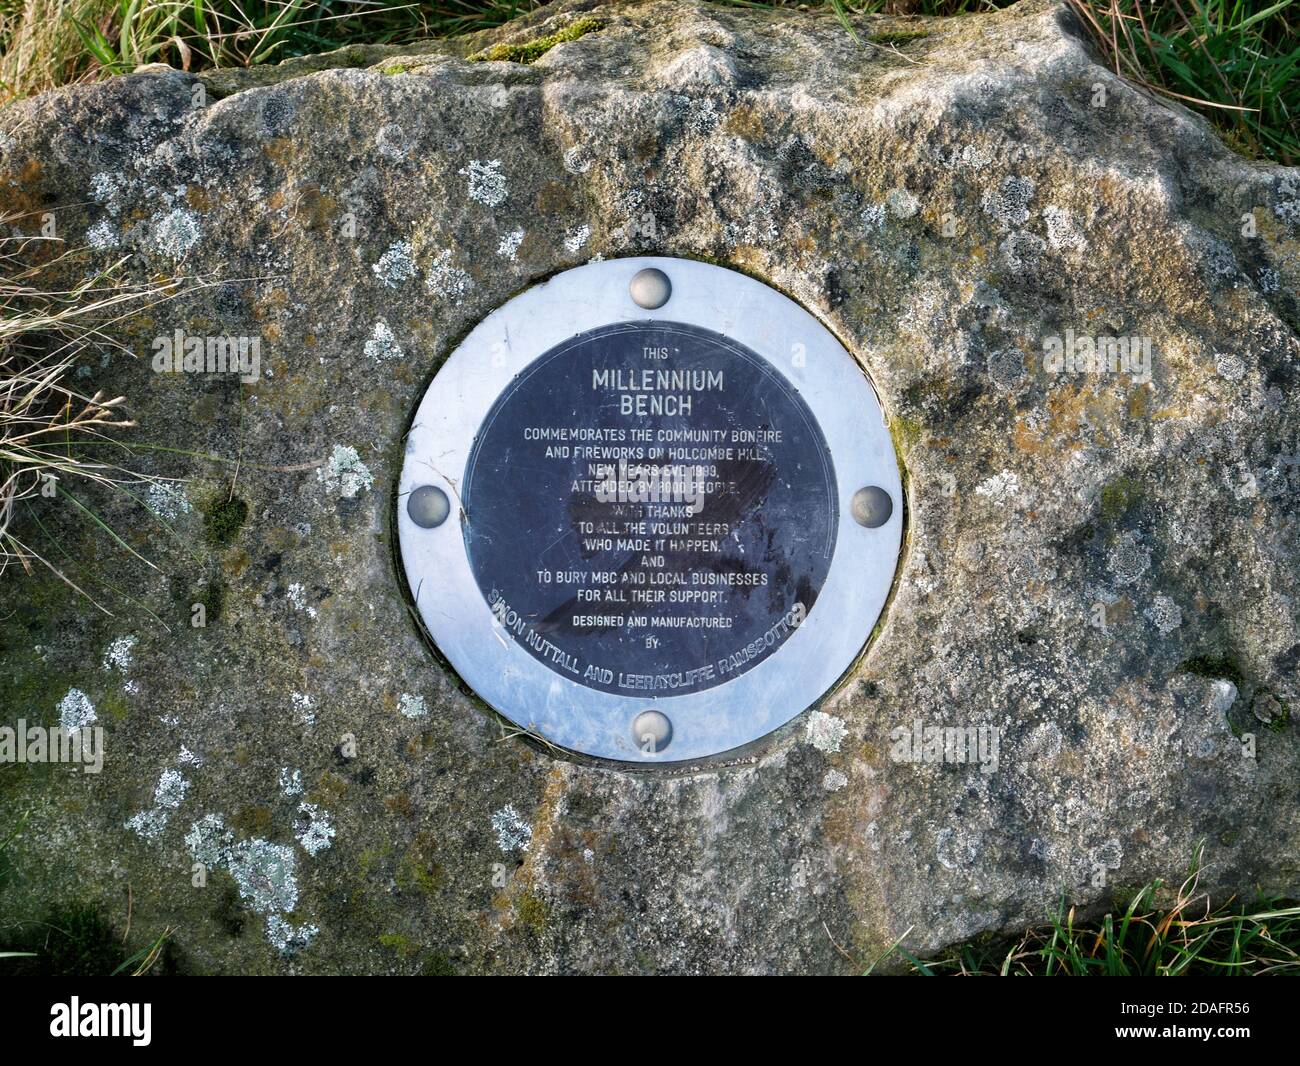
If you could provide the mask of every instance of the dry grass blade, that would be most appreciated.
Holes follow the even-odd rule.
[[[0,574],[14,561],[31,573],[33,561],[42,564],[102,610],[106,610],[59,569],[40,556],[13,528],[18,504],[36,496],[64,495],[60,483],[74,480],[110,486],[154,480],[127,468],[91,457],[83,446],[114,441],[116,432],[136,425],[124,412],[125,397],[98,390],[88,395],[74,385],[74,370],[88,352],[121,345],[107,338],[106,327],[128,315],[176,294],[180,284],[138,285],[123,281],[125,258],[100,271],[93,271],[69,288],[52,284],[52,279],[83,268],[80,250],[66,250],[59,241],[19,235],[0,237]],[[11,232],[19,218],[0,218],[0,230]]]

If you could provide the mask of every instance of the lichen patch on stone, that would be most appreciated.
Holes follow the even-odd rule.
[[[467,179],[467,192],[470,198],[490,208],[500,206],[508,196],[508,188],[506,178],[501,169],[501,163],[498,159],[485,162],[478,160],[471,160],[458,172]]]
[[[105,651],[103,662],[103,669],[124,673],[128,672],[132,664],[134,656],[134,650],[138,642],[138,636],[127,634],[114,639]]]
[[[513,805],[508,804],[492,814],[491,822],[500,850],[507,853],[527,851],[531,844],[533,833],[532,826],[519,815]]]
[[[174,520],[192,511],[192,506],[182,486],[174,482],[162,481],[154,481],[149,484],[145,499],[146,505],[153,514],[165,520]]]
[[[503,258],[512,261],[516,261],[519,248],[525,236],[524,228],[518,227],[501,236],[497,249],[497,254]]]
[[[403,692],[399,697],[399,709],[401,714],[409,718],[421,718],[427,716],[428,710],[423,696]]]
[[[92,725],[98,719],[94,707],[86,693],[75,687],[70,689],[57,705],[61,728],[69,732]]]
[[[328,489],[343,498],[352,498],[369,489],[373,483],[373,476],[355,448],[343,445],[335,445],[329,459],[317,472],[318,478]]]
[[[399,360],[403,357],[403,350],[397,342],[392,330],[385,321],[379,320],[375,324],[370,337],[364,344],[364,353],[370,360],[381,363]]]
[[[299,804],[295,827],[295,834],[301,846],[310,854],[314,856],[331,845],[336,832],[329,817],[316,803],[303,802]]]
[[[407,241],[394,241],[372,266],[372,272],[385,287],[396,288],[416,276],[416,267],[413,257],[413,251],[411,243]]]
[[[827,753],[839,752],[841,744],[847,733],[847,728],[843,720],[821,711],[813,711],[808,718],[805,729],[806,738],[814,748]]]

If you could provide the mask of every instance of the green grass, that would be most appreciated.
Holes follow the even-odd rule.
[[[1300,0],[1069,0],[1107,64],[1118,74],[1206,115],[1234,148],[1247,156],[1292,165],[1300,164]],[[863,46],[907,46],[907,32],[895,29],[869,37],[865,45],[852,17],[877,14],[953,16],[1009,7],[1011,0],[826,0],[851,35]],[[749,0],[728,0],[740,6],[793,7],[796,1],[759,4]]]
[[[1063,903],[1048,924],[1011,941],[984,941],[955,947],[934,960],[920,960],[896,945],[892,949],[914,974],[930,976],[1227,976],[1300,975],[1300,907],[1265,899],[1246,909],[1230,900],[1216,906],[1198,887],[1201,854],[1199,849],[1186,879],[1162,906],[1163,884],[1157,880],[1140,889],[1124,907],[1093,922],[1076,922],[1076,911]]]
[[[0,99],[23,96],[59,85],[126,72],[145,62],[161,62],[189,71],[265,63],[360,43],[404,43],[491,28],[543,5],[537,0],[442,0],[433,3],[396,0],[0,0]],[[1106,62],[1121,75],[1207,115],[1235,148],[1248,156],[1294,165],[1300,160],[1300,0],[1070,0]],[[865,34],[860,15],[966,15],[1007,7],[1012,0],[824,0],[856,42],[866,49],[904,49],[927,35],[899,23]],[[501,58],[527,62],[545,50],[544,39],[522,45],[502,46]],[[758,8],[807,6],[795,0],[718,0],[731,6]]]
[[[1247,155],[1293,165],[1300,162],[1300,4],[1293,0],[1268,3],[1222,0],[1070,0],[1110,64],[1120,74],[1208,115],[1232,146]]]
[[[253,65],[329,51],[354,43],[386,44],[457,35],[497,26],[539,6],[538,0],[442,0],[430,3],[401,0],[0,0],[0,100],[22,97],[57,86],[127,72],[144,63],[163,63],[188,71]]]
[[[0,953],[0,976],[78,977],[99,976],[142,976],[154,968],[164,956],[170,934],[169,929],[133,954],[127,955],[123,940],[104,919],[98,907],[88,902],[52,908],[41,921],[21,924],[17,944],[19,950]],[[168,959],[162,969],[167,972],[173,968]]]

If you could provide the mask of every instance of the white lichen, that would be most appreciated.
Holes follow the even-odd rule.
[[[291,701],[297,718],[302,724],[311,725],[315,723],[314,701],[307,693],[292,692]]]
[[[891,214],[900,219],[907,219],[916,215],[920,208],[920,203],[917,197],[905,188],[898,187],[890,190],[886,195],[884,205]]]
[[[303,790],[302,774],[300,770],[283,767],[279,770],[278,784],[282,795],[289,797],[300,795]]]
[[[1162,635],[1167,634],[1178,628],[1182,623],[1182,617],[1181,610],[1175,601],[1165,595],[1157,595],[1144,614]]]
[[[527,851],[531,844],[533,829],[518,813],[513,806],[508,804],[493,814],[491,818],[492,829],[496,832],[498,847],[506,853]]]
[[[181,486],[172,482],[151,482],[146,493],[145,506],[156,516],[165,520],[173,520],[192,511],[192,506]]]
[[[117,173],[103,172],[91,176],[91,198],[106,209],[110,215],[117,216],[121,211],[123,195],[127,185],[126,179]]]
[[[106,670],[113,670],[124,673],[130,669],[133,661],[133,651],[138,642],[138,638],[134,635],[123,635],[113,640],[105,651],[102,667]]]
[[[160,834],[166,826],[169,820],[169,812],[160,808],[154,808],[138,812],[125,822],[125,827],[133,831],[144,839],[152,839]]]
[[[982,204],[984,212],[992,218],[999,229],[1005,231],[1022,225],[1029,219],[1029,205],[1035,193],[1035,184],[1031,179],[1012,175],[1004,178],[997,189],[986,192]]]
[[[1237,352],[1215,352],[1213,357],[1217,373],[1226,380],[1235,382],[1239,380],[1245,375],[1247,368],[1245,362]]]
[[[1020,494],[1020,481],[1018,476],[1014,471],[1004,470],[986,479],[974,489],[976,494],[987,499],[996,506],[1006,506],[1016,501]]]
[[[591,231],[587,224],[583,224],[568,231],[564,239],[564,247],[571,254],[576,254],[584,247],[590,237]]]
[[[124,824],[143,838],[151,839],[157,836],[168,824],[170,813],[181,805],[189,788],[189,783],[178,770],[168,768],[162,773],[154,791],[154,805],[151,809],[138,812]]]
[[[1136,533],[1125,532],[1117,540],[1108,555],[1108,566],[1117,585],[1131,585],[1138,581],[1150,566],[1150,551],[1140,541]]]
[[[208,868],[226,868],[234,879],[240,896],[253,909],[267,915],[266,929],[268,940],[282,954],[291,955],[308,946],[319,932],[315,925],[306,924],[295,927],[283,916],[295,909],[298,903],[297,860],[292,846],[276,844],[260,838],[236,843],[219,814],[209,814],[193,824],[184,839],[191,856]]]
[[[586,173],[592,167],[592,162],[585,145],[577,145],[568,149],[563,153],[562,162],[565,170],[574,175],[580,175]]]
[[[1051,248],[1058,251],[1064,250],[1081,251],[1086,247],[1086,240],[1075,224],[1069,210],[1053,205],[1044,208],[1042,213],[1047,235],[1047,241]]]
[[[313,856],[331,846],[335,834],[335,830],[327,814],[321,810],[317,804],[302,801],[298,808],[298,814],[295,822],[296,838],[304,849]]]
[[[1037,268],[1047,243],[1035,234],[1021,231],[1017,231],[1010,234],[999,246],[999,253],[1007,266],[1018,273],[1031,272]]]
[[[120,243],[120,235],[113,225],[107,220],[100,220],[88,229],[86,235],[86,242],[93,249],[102,251],[116,248]]]
[[[346,445],[335,445],[330,458],[317,472],[318,480],[325,484],[327,488],[344,498],[352,498],[370,488],[373,483],[373,477],[367,466],[362,462],[356,449]]]
[[[847,734],[847,727],[841,719],[821,711],[814,711],[809,716],[806,726],[806,739],[814,747],[822,752],[831,753],[839,752],[841,744]]]
[[[279,952],[282,956],[291,957],[308,947],[319,933],[318,925],[308,923],[295,927],[279,914],[272,914],[267,917],[266,930],[268,940]]]
[[[497,251],[498,255],[511,261],[517,260],[519,248],[525,236],[524,228],[515,228],[502,236],[498,245]]]
[[[214,868],[223,865],[227,862],[233,842],[233,834],[226,828],[220,815],[209,813],[191,825],[190,832],[185,835],[184,840],[188,850],[195,860],[210,868]]]
[[[396,123],[387,123],[379,128],[376,134],[375,141],[377,149],[380,155],[387,159],[395,161],[403,159],[408,151],[405,133],[402,126]]]
[[[89,726],[97,720],[95,709],[89,698],[81,689],[73,687],[59,702],[57,708],[62,729],[69,732]]]
[[[255,909],[264,913],[274,911],[288,912],[294,910],[298,900],[297,861],[293,848],[287,845],[275,844],[260,837],[234,845],[229,851],[226,864],[235,881],[241,897]]]
[[[694,98],[682,96],[678,99],[685,101],[685,118],[688,129],[697,135],[708,136],[718,127],[722,117],[717,108],[716,101],[711,97]]]
[[[830,792],[836,792],[845,787],[848,782],[847,776],[842,772],[833,768],[825,774],[823,780],[823,787]]]
[[[442,250],[434,259],[427,271],[425,287],[427,292],[436,298],[457,306],[472,286],[472,281],[467,272],[453,264],[451,250]]]
[[[1013,346],[996,349],[988,354],[986,363],[988,372],[995,385],[1005,389],[1016,389],[1025,379],[1026,373],[1024,352]]]
[[[305,613],[312,619],[317,618],[317,610],[307,602],[305,587],[300,581],[289,584],[286,595],[288,600],[293,608]]]
[[[364,354],[374,362],[385,362],[402,359],[404,352],[397,342],[392,330],[385,321],[379,320],[375,324],[370,338],[364,343]]]
[[[399,709],[401,714],[409,718],[421,718],[427,716],[428,710],[423,696],[403,692],[399,697]]]
[[[155,214],[150,221],[151,245],[155,251],[174,260],[180,260],[200,238],[201,230],[197,214],[185,208],[175,208],[169,212]]]
[[[505,201],[508,195],[507,181],[501,170],[501,164],[499,160],[484,161],[472,160],[457,172],[467,178],[467,191],[470,198],[491,208],[495,208]]]
[[[153,797],[157,808],[174,809],[180,806],[189,788],[189,783],[178,770],[168,768],[162,772]]]
[[[395,288],[408,281],[416,276],[416,266],[414,261],[412,245],[406,241],[394,241],[372,267],[372,271],[385,287]]]
[[[1210,687],[1210,704],[1213,711],[1224,715],[1232,707],[1238,696],[1238,689],[1230,680],[1221,678],[1213,681]]]

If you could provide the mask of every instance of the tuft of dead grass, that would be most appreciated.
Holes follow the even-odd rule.
[[[89,395],[75,386],[75,370],[90,354],[123,347],[109,336],[113,323],[177,292],[180,281],[147,286],[124,280],[125,256],[104,269],[89,270],[68,288],[52,280],[77,274],[85,250],[68,248],[57,238],[14,234],[16,219],[0,217],[0,250],[0,573],[15,563],[28,572],[42,565],[94,602],[88,594],[24,540],[14,520],[19,507],[33,498],[65,495],[64,486],[77,482],[120,487],[156,479],[100,457],[104,446],[118,443],[117,434],[136,425],[124,412],[125,398],[96,391]]]

